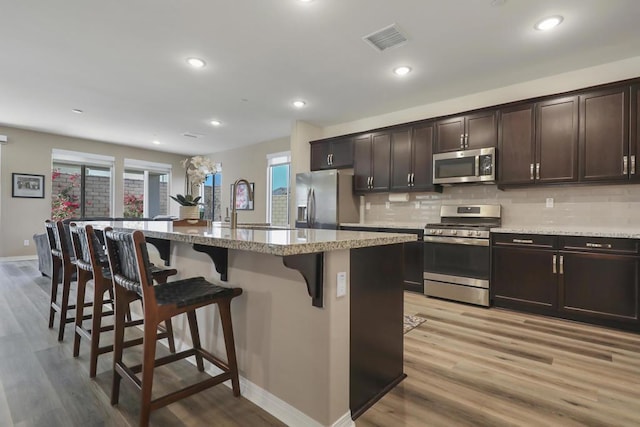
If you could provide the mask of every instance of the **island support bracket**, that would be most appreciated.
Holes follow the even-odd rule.
[[[313,253],[311,254],[306,254],[283,256],[283,263],[286,267],[297,270],[301,273],[304,278],[307,285],[308,292],[312,299],[312,306],[323,308],[323,253]]]
[[[145,237],[146,242],[154,246],[158,250],[160,258],[164,261],[164,266],[169,266],[170,264],[171,241],[170,240],[151,237]]]
[[[220,275],[220,279],[225,282],[228,281],[228,249],[219,247],[198,244],[194,243],[193,248],[195,251],[205,253],[210,257],[214,264],[216,270]]]

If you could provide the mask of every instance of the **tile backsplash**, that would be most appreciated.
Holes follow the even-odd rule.
[[[524,226],[555,226],[559,225],[592,227],[597,226],[615,228],[640,227],[640,185],[566,186],[499,190],[496,185],[460,185],[444,188],[443,193],[410,193],[408,202],[389,202],[389,193],[367,195],[363,199],[370,205],[370,209],[365,209],[364,223],[409,223],[417,225],[440,221],[440,205],[445,204],[500,204],[502,208],[502,223],[503,227]],[[548,198],[553,199],[553,207],[547,207]]]

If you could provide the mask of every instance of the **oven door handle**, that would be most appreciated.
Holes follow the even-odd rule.
[[[457,244],[475,246],[482,246],[489,247],[489,239],[462,238],[458,237],[450,237],[428,236],[424,236],[424,242],[427,243],[431,242],[432,243]]]

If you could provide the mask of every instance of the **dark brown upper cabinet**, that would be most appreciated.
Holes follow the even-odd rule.
[[[536,133],[535,162],[532,168],[536,183],[557,183],[578,181],[578,96],[570,96],[550,99],[536,104]]]
[[[432,191],[436,189],[432,184],[432,147],[435,129],[433,122],[415,125],[411,128],[400,129],[391,133],[391,172],[390,191]]]
[[[500,117],[498,156],[499,180],[501,185],[520,184],[530,184],[535,182],[534,164],[536,163],[535,156],[535,106],[532,102],[500,110]]]
[[[390,173],[391,132],[379,132],[381,133],[367,134],[354,138],[354,191],[361,193],[370,192],[378,192],[389,191]]]
[[[631,86],[631,114],[630,133],[629,156],[629,162],[630,180],[635,182],[640,181],[640,165],[637,164],[637,158],[640,154],[640,84]]]
[[[579,144],[580,173],[578,178],[582,181],[613,181],[628,180],[632,167],[629,149],[629,112],[630,106],[629,99],[630,95],[629,86],[611,88],[584,93],[579,96],[580,119]]]
[[[470,149],[493,147],[497,146],[497,112],[493,110],[444,119],[436,122],[436,141],[433,152],[437,153]]]
[[[336,169],[353,167],[353,137],[340,137],[310,142],[311,146],[310,165],[311,170]]]

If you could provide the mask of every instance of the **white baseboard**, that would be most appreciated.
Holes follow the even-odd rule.
[[[22,261],[34,260],[38,260],[37,255],[29,255],[27,256],[20,256],[4,257],[0,257],[0,262]]]

